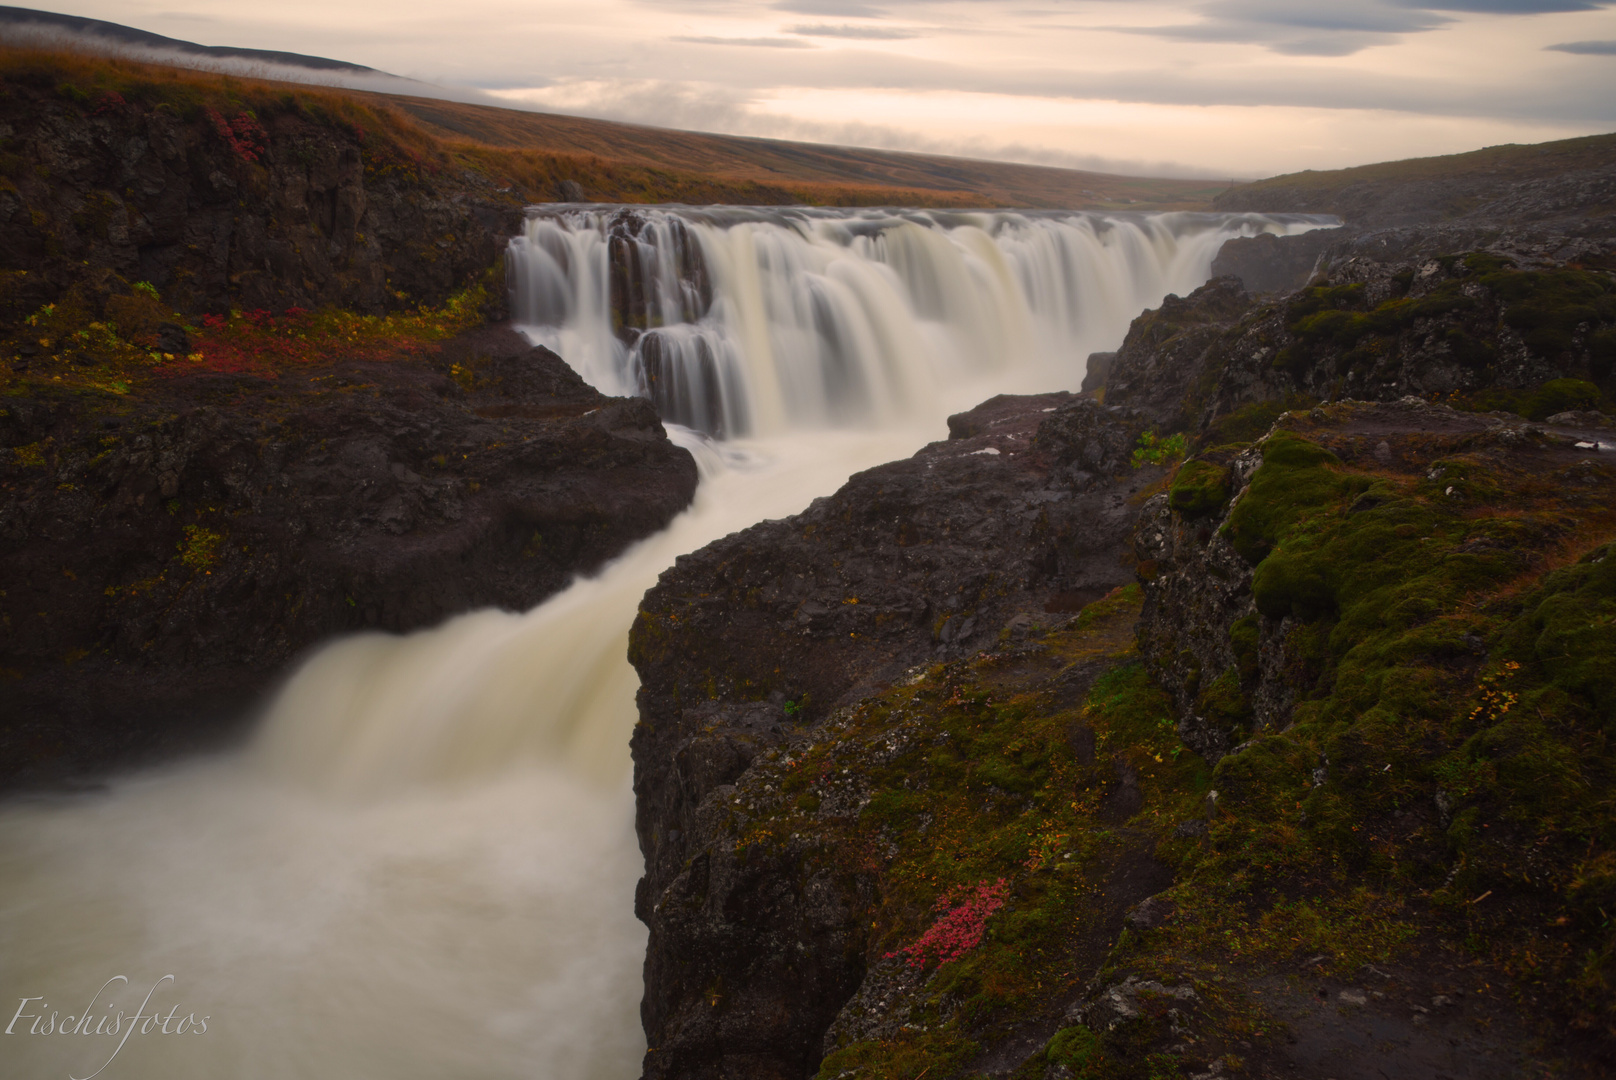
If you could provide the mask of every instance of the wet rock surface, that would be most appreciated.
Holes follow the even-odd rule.
[[[66,393],[7,398],[0,419],[0,597],[7,689],[0,711],[0,757],[4,784],[36,783],[168,754],[234,729],[245,707],[302,651],[332,635],[364,629],[404,632],[481,605],[526,609],[664,524],[692,498],[697,475],[690,454],[670,444],[650,402],[605,397],[586,385],[560,358],[501,327],[490,327],[450,340],[427,360],[336,363],[268,378],[212,374],[177,375],[112,405]]]
[[[1339,229],[1316,229],[1299,235],[1282,237],[1268,234],[1251,237],[1237,237],[1224,242],[1211,267],[1213,277],[1235,277],[1252,294],[1289,292],[1302,287],[1309,281],[1322,255],[1346,237]]]

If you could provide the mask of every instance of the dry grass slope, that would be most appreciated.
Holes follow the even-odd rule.
[[[501,180],[529,201],[551,201],[565,179],[579,184],[590,200],[633,203],[672,202],[695,203],[1136,209],[1210,209],[1212,197],[1226,185],[1210,181],[1127,177],[1046,167],[707,134],[453,102],[253,79],[55,50],[0,45],[0,79],[45,82],[96,98],[108,93],[168,104],[180,112],[288,106],[384,137],[392,145],[437,166],[471,168]]]

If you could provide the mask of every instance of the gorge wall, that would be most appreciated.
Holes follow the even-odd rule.
[[[648,867],[635,903],[651,932],[645,1007],[647,1077],[1287,1075],[1508,1077],[1538,1068],[1598,1076],[1615,1016],[1606,953],[1596,904],[1610,817],[1578,796],[1612,767],[1601,740],[1608,711],[1610,468],[1609,276],[1577,267],[1531,270],[1487,252],[1385,263],[1343,258],[1306,290],[1264,301],[1221,279],[1137,319],[1107,373],[1103,397],[997,399],[950,422],[952,440],[862,475],[797,518],[763,524],[681,560],[646,597],[630,640],[643,685],[634,744],[640,839]]]
[[[505,328],[489,327],[451,339],[425,358],[335,362],[275,375],[182,372],[122,397],[49,392],[6,399],[0,418],[6,454],[0,465],[0,612],[8,686],[0,716],[0,783],[40,782],[177,752],[237,730],[245,708],[303,650],[334,635],[368,628],[404,632],[480,606],[529,608],[641,538],[662,528],[693,498],[697,470],[688,452],[671,444],[648,401],[605,397],[588,386],[561,359]]]

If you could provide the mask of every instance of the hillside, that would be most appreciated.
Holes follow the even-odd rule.
[[[166,52],[206,61],[244,61],[265,65],[358,75],[380,75],[397,78],[365,66],[298,53],[248,48],[208,46],[151,33],[108,21],[11,6],[0,6],[0,27],[14,42],[29,41],[37,44],[52,40],[90,52],[137,56],[152,52]]]
[[[377,113],[419,152],[476,158],[475,167],[501,173],[507,185],[529,202],[555,200],[561,179],[573,179],[587,200],[610,202],[725,202],[745,204],[988,206],[1047,208],[1207,209],[1223,182],[1131,177],[1039,166],[691,132],[397,94],[249,78],[93,53],[113,44],[139,45],[138,56],[161,56],[147,35],[108,22],[57,19],[65,25],[87,21],[84,50],[21,44],[28,36],[16,32],[0,60],[0,77],[47,73],[87,91],[149,94],[159,86],[193,100],[224,98],[270,108],[286,99],[326,102],[336,113]],[[303,68],[396,79],[358,66],[316,57],[208,47],[157,38],[174,52],[174,60],[260,59],[267,73]],[[0,27],[32,26],[16,20],[43,15],[22,9],[0,9]]]
[[[611,160],[697,173],[726,180],[789,186],[812,185],[805,190],[816,195],[822,185],[846,185],[858,188],[905,189],[942,195],[945,202],[969,205],[1042,208],[1206,209],[1224,182],[1134,177],[1002,162],[679,131],[576,117],[494,108],[439,100],[378,95],[409,114],[427,130],[446,139],[467,138],[485,145],[560,153],[594,154]]]
[[[1303,171],[1236,186],[1216,196],[1213,203],[1217,210],[1326,213],[1339,215],[1350,224],[1371,227],[1391,227],[1462,218],[1476,214],[1505,194],[1549,182],[1558,190],[1574,184],[1578,189],[1568,199],[1539,198],[1543,215],[1570,210],[1585,216],[1609,215],[1616,207],[1616,187],[1610,180],[1616,172],[1616,133],[1539,144],[1495,146],[1461,154],[1380,163],[1329,171]]]

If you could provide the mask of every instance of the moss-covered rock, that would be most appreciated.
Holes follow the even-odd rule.
[[[1191,517],[1207,516],[1219,511],[1231,496],[1231,476],[1228,466],[1207,460],[1193,460],[1184,463],[1176,473],[1170,487],[1170,505],[1175,512]]]

